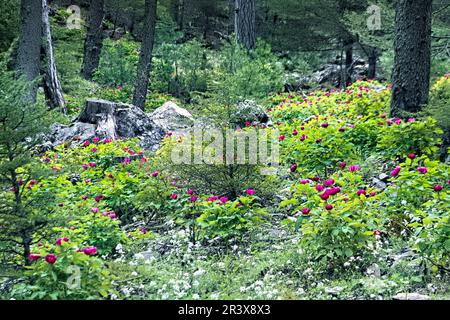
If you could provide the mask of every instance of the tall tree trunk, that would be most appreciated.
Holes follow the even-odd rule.
[[[35,81],[39,75],[40,67],[40,58],[42,34],[42,30],[41,26],[42,20],[42,2],[38,0],[21,0],[21,29],[17,57],[17,71],[29,81]],[[34,83],[28,96],[24,98],[33,103],[36,101],[37,89],[37,84]]]
[[[378,52],[377,48],[371,47],[373,48],[369,48],[368,53],[368,62],[369,64],[367,77],[371,80],[376,78],[376,73],[378,56]]]
[[[103,43],[103,30],[102,25],[105,13],[104,12],[104,0],[90,0],[89,12],[87,22],[87,33],[85,41],[83,63],[81,73],[84,79],[91,80],[95,71],[98,67]]]
[[[185,5],[185,0],[175,0],[175,2],[173,5],[174,19],[177,25],[177,31],[183,31],[184,27],[184,23]]]
[[[392,87],[391,116],[405,116],[409,112],[416,112],[421,110],[424,105],[428,102],[430,81],[431,49],[432,4],[432,0],[422,0],[418,1],[404,0],[397,0],[395,24],[395,38],[394,42],[395,50],[394,68],[392,78]]]
[[[238,41],[243,45],[249,50],[254,49],[256,45],[256,7],[255,0],[235,0],[235,32],[237,36]]]
[[[141,47],[140,56],[137,73],[134,96],[133,97],[133,104],[144,110],[147,95],[151,65],[153,47],[154,43],[157,14],[157,0],[146,0],[145,3],[145,23],[144,21],[143,39]]]
[[[346,53],[345,60],[345,86],[349,85],[352,83],[353,63],[353,46],[354,42],[352,39],[348,39],[350,40],[345,41],[344,45],[345,47],[345,55]]]
[[[45,63],[46,61],[44,76],[44,92],[47,100],[49,104],[50,108],[57,108],[61,110],[61,112],[66,113],[65,99],[64,98],[63,93],[57,72],[52,41],[51,32],[51,28],[49,18],[49,9],[48,5],[47,0],[42,0],[42,26],[44,38],[43,47],[43,51],[45,55]]]

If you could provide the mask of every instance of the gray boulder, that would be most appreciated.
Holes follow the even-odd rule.
[[[246,122],[268,123],[270,119],[264,108],[256,103],[255,101],[251,100],[245,100],[237,104],[236,109],[232,115],[230,120],[231,124],[241,127],[244,127]]]
[[[156,125],[161,128],[167,132],[176,132],[185,130],[192,127],[194,124],[194,119],[189,111],[178,106],[174,102],[168,101],[164,105],[157,109],[152,113],[148,115]]]
[[[87,140],[92,140],[95,136],[103,139],[140,138],[142,147],[147,150],[151,151],[155,151],[159,148],[159,144],[166,134],[165,130],[154,123],[152,119],[145,114],[142,110],[132,105],[111,102],[103,100],[89,99],[80,115],[68,126],[57,124],[53,126],[51,132],[47,137],[44,147],[52,147],[63,144],[70,145],[77,145],[82,143]]]

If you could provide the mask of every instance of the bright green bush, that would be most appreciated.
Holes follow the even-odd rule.
[[[41,243],[33,248],[33,251],[29,258],[32,262],[31,266],[27,268],[25,275],[27,278],[25,283],[20,283],[13,288],[12,294],[15,298],[22,299],[57,300],[66,299],[95,299],[104,298],[113,293],[112,284],[113,277],[107,269],[103,260],[99,258],[96,248],[91,246],[85,246],[85,244],[74,237],[70,238],[65,237],[57,239],[55,244],[47,243]]]

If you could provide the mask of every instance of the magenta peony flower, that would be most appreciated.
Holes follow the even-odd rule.
[[[90,145],[90,141],[86,140],[87,141],[84,141],[83,145],[86,147]]]
[[[312,177],[311,180],[316,182],[320,181],[320,177],[316,175],[317,176]]]
[[[360,170],[360,166],[356,165],[350,165],[352,166],[348,166],[350,167],[348,168],[350,172],[355,172]]]
[[[366,196],[366,190],[362,189],[361,189],[357,191],[357,195],[359,196],[363,195]]]
[[[100,138],[98,137],[94,137],[93,140],[94,143],[98,143],[100,140]]]
[[[298,134],[298,132],[295,128],[292,133],[293,136],[297,136]]]
[[[102,195],[98,195],[100,196],[97,196],[93,199],[97,202],[99,202],[104,199],[104,196]]]
[[[29,261],[33,262],[39,260],[41,257],[38,255],[34,254],[30,254],[28,257]]]
[[[419,167],[418,170],[419,173],[422,174],[426,174],[428,171],[429,170],[425,167]]]
[[[45,258],[45,261],[50,264],[52,265],[56,263],[57,258],[56,255],[52,254],[48,254]]]
[[[285,140],[285,136],[284,135],[280,135],[279,137],[279,141],[284,141]]]
[[[333,196],[339,193],[342,190],[338,187],[334,188],[331,188],[326,190],[325,192],[332,196]]]
[[[311,210],[312,209],[307,208],[303,208],[305,209],[302,209],[302,213],[303,215],[307,215],[310,214]]]
[[[158,177],[159,173],[160,172],[156,171],[152,173],[152,177]]]
[[[298,167],[297,164],[293,164],[290,168],[290,170],[293,174],[294,173],[296,172]]]
[[[174,192],[171,196],[172,201],[173,200],[176,200],[178,197],[179,196],[175,193]]]
[[[55,243],[57,247],[58,246],[61,246],[62,244],[62,242],[67,242],[70,240],[66,237],[62,238],[58,238]]]
[[[375,192],[371,192],[370,195],[372,197],[374,197],[378,194]]]
[[[91,148],[91,152],[95,153],[99,150],[97,148]]]
[[[110,215],[109,213],[109,218],[113,220],[118,218],[117,214],[115,213],[111,213]]]
[[[197,196],[194,195],[190,197],[190,201],[192,202],[196,202],[198,200],[198,196]],[[218,200],[216,199],[212,201]]]
[[[325,180],[324,183],[325,186],[330,186],[334,185],[335,181],[334,179],[327,179],[329,180]]]
[[[92,208],[91,211],[93,213],[98,213],[99,211],[99,209],[97,208]]]
[[[394,121],[394,123],[398,125],[402,123],[402,120],[400,118],[396,118]]]
[[[188,195],[193,195],[194,194],[194,190],[192,189],[188,189],[187,192]]]
[[[341,162],[337,165],[342,169],[344,169],[346,166],[347,165],[346,162]]]
[[[84,249],[83,250],[83,251],[86,255],[91,256],[96,254],[97,252],[97,248],[95,247],[89,247]]]
[[[90,166],[85,164],[81,166],[83,167],[82,168],[85,170],[87,170],[89,167]]]
[[[412,160],[416,158],[416,154],[412,153],[408,155],[408,158]]]
[[[248,189],[245,191],[247,195],[251,196],[255,195],[255,190],[253,189]]]
[[[103,143],[104,142],[106,144],[113,142],[109,139],[108,138],[104,139]]]
[[[327,201],[329,199],[330,195],[328,192],[324,192],[321,196],[321,199],[325,201]]]
[[[325,189],[323,185],[318,185],[315,187],[318,192],[321,192]]]
[[[91,167],[96,167],[97,166],[95,162],[90,162],[89,165]]]
[[[319,139],[316,139],[316,143],[318,143],[318,144],[322,142],[323,141],[320,137]]]
[[[397,166],[394,170],[392,170],[390,174],[391,174],[392,177],[396,177],[400,172],[401,171],[401,167]]]
[[[229,198],[227,197],[222,197],[219,199],[221,204],[224,204],[228,202],[229,200]]]
[[[437,185],[433,187],[434,191],[439,192],[443,190],[443,186],[441,185]]]
[[[303,185],[305,185],[310,183],[310,180],[306,179],[304,179],[299,182]]]
[[[329,125],[328,123],[322,123],[321,126],[322,128],[326,128],[330,126]]]
[[[207,202],[213,202],[219,199],[217,196],[214,196],[209,198],[208,197]],[[195,200],[197,200],[196,198]],[[194,200],[193,202],[195,202]]]
[[[325,208],[326,208],[326,210],[330,211],[334,208],[333,207],[331,204],[327,204]]]

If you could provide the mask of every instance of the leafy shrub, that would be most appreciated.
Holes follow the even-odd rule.
[[[450,112],[448,107],[450,104],[450,74],[448,74],[438,80],[434,85],[431,90],[430,98],[430,102],[428,106],[427,112],[431,114],[437,121],[438,126],[444,131],[444,139],[442,147],[441,152],[444,156],[448,155],[447,147],[450,147]]]
[[[431,155],[436,153],[439,149],[441,138],[443,131],[436,126],[436,120],[432,118],[429,118],[422,121],[416,121],[411,119],[406,122],[399,119],[392,120],[388,120],[387,125],[382,126],[380,129],[380,138],[376,147],[388,158],[393,158],[399,156],[405,156],[410,153],[424,154]],[[398,142],[402,143],[393,143],[393,141]]]
[[[290,208],[293,218],[286,219],[285,224],[294,224],[301,234],[301,242],[305,249],[314,259],[332,263],[335,267],[339,267],[352,256],[361,255],[367,255],[374,246],[376,233],[381,224],[378,214],[379,206],[377,199],[377,191],[366,187],[360,175],[355,172],[342,172],[338,175],[335,175],[325,180],[314,182],[310,180],[305,180],[291,187],[292,197],[280,203],[280,208]]]
[[[209,89],[213,92],[216,99],[226,105],[233,105],[240,101],[247,99],[261,100],[265,98],[269,93],[281,91],[284,83],[282,66],[273,54],[271,50],[270,46],[261,41],[257,43],[256,49],[249,54],[246,49],[242,48],[237,42],[234,41],[229,44],[226,44],[216,58],[218,61],[218,66],[214,69],[212,81],[209,85]]]
[[[119,40],[114,40],[108,39],[104,41],[99,67],[94,76],[94,80],[101,84],[115,87],[119,86],[134,85],[135,76],[136,76],[137,65],[139,58],[139,47],[137,43],[129,40],[126,37]]]
[[[12,291],[12,295],[20,299],[50,299],[54,300],[63,299],[94,299],[105,298],[113,292],[111,284],[113,278],[102,260],[96,256],[97,252],[95,247],[87,247],[75,238],[61,238],[56,241],[56,244],[40,244],[34,247],[32,253],[29,258],[33,263],[24,274],[28,277],[26,282],[15,286]]]
[[[197,213],[195,206],[192,213],[201,215],[196,219],[196,223],[200,229],[198,233],[201,238],[213,239],[217,237],[224,239],[239,239],[252,228],[263,222],[263,219],[268,217],[268,213],[258,204],[254,197],[246,197],[242,196],[235,201],[231,202],[226,198],[213,197],[208,201],[204,202],[200,207]]]

